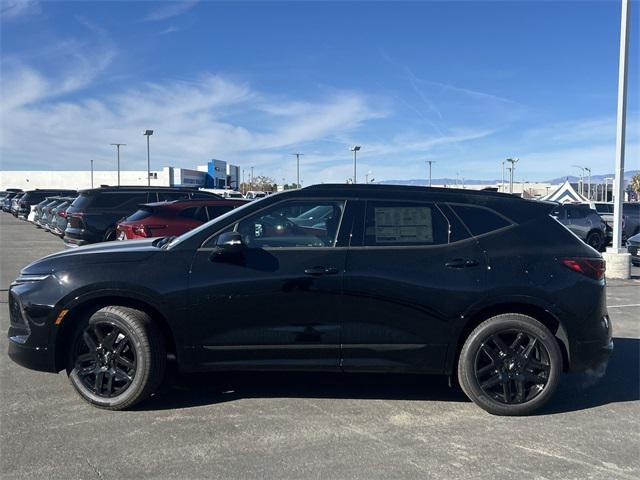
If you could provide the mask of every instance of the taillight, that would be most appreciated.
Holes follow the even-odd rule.
[[[565,258],[561,260],[565,266],[574,271],[594,279],[599,280],[603,278],[605,274],[606,263],[603,259],[583,258],[577,258]]]
[[[146,237],[150,237],[150,232],[147,231],[144,225],[132,225],[132,230],[135,236],[136,235]]]
[[[65,218],[67,217],[67,214],[65,210],[61,210],[57,212],[58,216]]]

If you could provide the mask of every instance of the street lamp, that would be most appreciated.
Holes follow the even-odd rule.
[[[585,167],[583,167],[578,165],[574,165],[572,166],[581,170],[581,173],[579,181],[579,192],[582,197],[583,195],[583,191],[584,175]]]
[[[91,172],[91,188],[94,188],[94,167],[93,169],[94,159],[90,160]]]
[[[150,186],[150,179],[151,181],[150,172],[150,156],[149,139],[151,135],[153,135],[154,131],[149,129],[148,129],[143,132],[143,135],[147,137],[147,170],[148,186]]]
[[[297,177],[296,185],[298,186],[295,188],[300,188],[300,156],[304,156],[304,154],[300,153],[295,153],[291,155],[297,156],[296,157],[297,161],[296,171],[297,171],[296,179]]]
[[[113,143],[109,145],[116,146],[117,148],[117,185],[120,186],[120,147],[122,146],[126,146],[126,144],[120,143]]]
[[[425,162],[429,164],[429,187],[433,186],[432,185],[432,163],[436,163],[436,161],[428,160]]]
[[[588,200],[591,200],[591,169],[587,167],[584,167],[584,171],[585,169],[588,173],[588,191],[587,196]]]
[[[372,182],[376,179],[373,178],[372,177],[370,181],[369,178],[372,174],[372,172],[370,169],[365,175],[365,183],[368,184],[371,182]]]
[[[515,165],[519,160],[519,158],[508,158],[504,161],[511,163],[511,167],[509,167],[509,174],[510,176],[509,185],[510,192],[512,195],[513,191],[513,179],[515,167]]]
[[[355,145],[349,149],[353,152],[354,156],[353,170],[354,174],[353,175],[353,183],[356,184],[357,182],[357,174],[356,176],[357,169],[356,164],[357,166],[357,152],[361,150],[361,146],[357,145]]]

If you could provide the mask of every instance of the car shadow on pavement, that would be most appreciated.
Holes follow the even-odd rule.
[[[232,401],[244,398],[324,398],[441,401],[450,402],[470,402],[458,387],[450,388],[446,377],[426,375],[378,374],[305,373],[297,372],[248,372],[181,374],[171,371],[159,392],[150,399],[137,406],[134,410],[146,411],[188,408]],[[572,374],[564,375],[558,390],[549,404],[538,413],[545,415],[581,410],[614,403],[640,400],[640,339],[614,338],[615,347],[606,374],[600,379],[588,374]]]
[[[601,378],[587,374],[571,374],[565,375],[552,400],[539,414],[550,414],[582,410],[596,407],[613,403],[636,401],[640,400],[640,339],[632,338],[614,338],[614,350],[611,356],[605,375]]]

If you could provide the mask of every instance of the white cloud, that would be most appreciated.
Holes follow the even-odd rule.
[[[195,7],[199,0],[182,0],[180,1],[161,2],[165,4],[162,7],[155,10],[149,14],[143,19],[146,21],[159,21],[175,17],[183,14]]]
[[[0,7],[0,19],[5,20],[10,20],[25,16],[39,14],[41,11],[40,3],[36,0],[2,0]]]

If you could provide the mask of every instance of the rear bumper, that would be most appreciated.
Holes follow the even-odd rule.
[[[93,243],[86,240],[79,239],[68,237],[66,234],[63,238],[64,243],[66,247],[73,248],[82,246],[87,245]]]
[[[572,358],[570,370],[574,372],[599,372],[603,375],[606,369],[614,347],[613,339],[609,339],[605,344],[601,341],[585,342],[577,342],[572,353]]]

